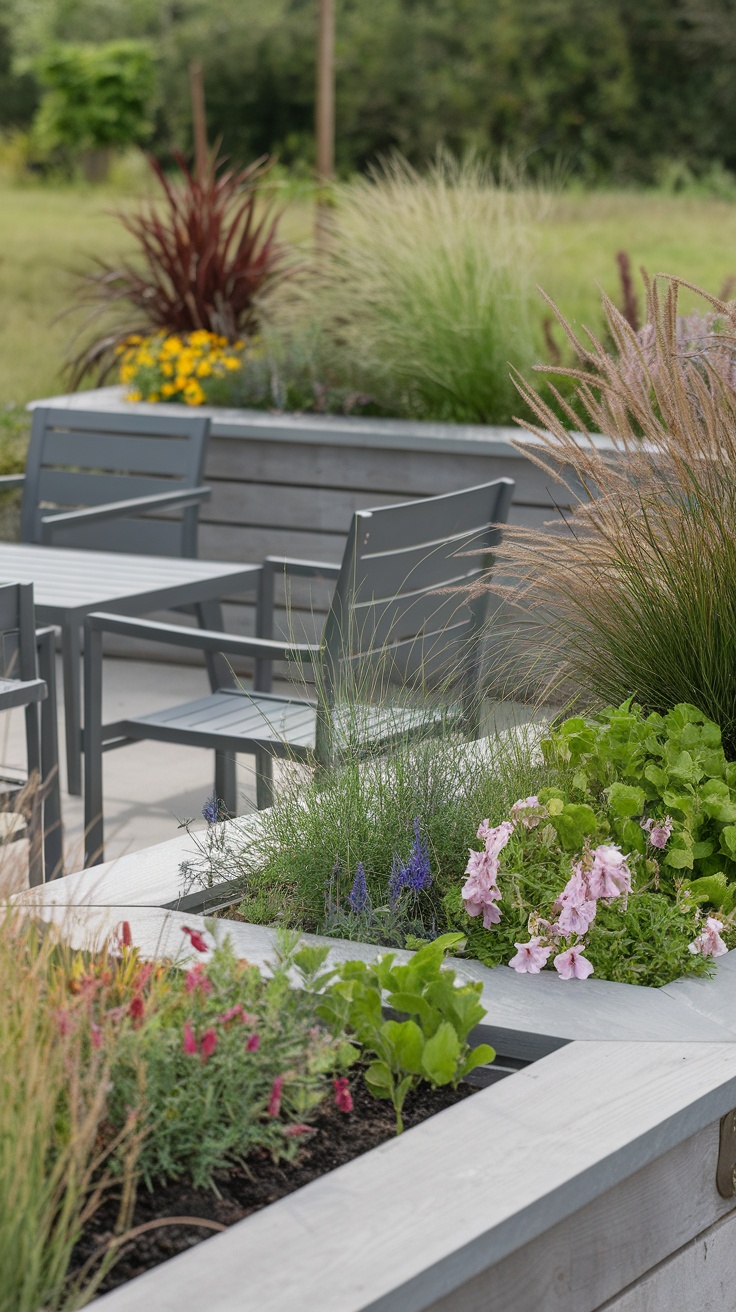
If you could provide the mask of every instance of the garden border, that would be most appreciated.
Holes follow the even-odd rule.
[[[426,1122],[96,1301],[102,1312],[133,1312],[146,1300],[160,1312],[188,1312],[205,1305],[213,1312],[233,1312],[246,1304],[263,1312],[479,1312],[492,1296],[494,1312],[638,1312],[723,1312],[727,1289],[733,1294],[736,1202],[715,1192],[720,1119],[736,1105],[736,950],[718,961],[715,980],[684,980],[658,990],[592,980],[565,982],[552,975],[519,976],[505,968],[456,961],[459,974],[483,979],[488,1018],[473,1036],[495,1042],[504,1054],[540,1060]],[[180,865],[195,848],[186,832],[165,843],[23,894],[23,901],[64,926],[72,941],[87,942],[127,919],[141,951],[192,958],[181,925],[211,928],[192,906],[176,910]],[[274,930],[231,921],[225,927],[239,953],[261,966],[273,958]],[[333,959],[375,956],[376,946],[304,936],[330,945]]]

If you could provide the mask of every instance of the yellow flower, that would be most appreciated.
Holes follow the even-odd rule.
[[[147,402],[158,402],[159,396],[157,392],[151,392],[147,397]]]
[[[233,345],[233,350],[242,350],[245,346],[245,342],[239,338]]]
[[[140,390],[134,389],[127,394],[127,400],[131,402],[137,402],[141,400],[142,396]]]
[[[163,341],[161,348],[161,355],[177,355],[182,351],[183,345],[179,337],[175,336],[170,336]]]
[[[206,377],[212,375],[212,365],[208,359],[204,359],[197,365],[196,374],[199,377]]]
[[[226,369],[232,371],[240,369],[241,363],[239,359],[229,356],[230,357],[225,357],[223,362]]]
[[[165,361],[161,363],[161,368],[162,374],[166,377],[172,377],[174,373],[174,366],[170,361]]]
[[[123,383],[128,383],[134,379],[136,371],[134,365],[130,364],[123,364],[120,370],[120,381]]]
[[[194,379],[190,379],[184,389],[184,396],[185,402],[189,405],[197,405],[202,404],[205,400],[205,394],[198,382]]]
[[[176,390],[174,383],[164,383],[161,389],[161,393],[162,397],[167,398],[174,394]]]

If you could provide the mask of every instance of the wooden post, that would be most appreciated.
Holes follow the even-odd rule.
[[[316,77],[316,175],[319,189],[329,183],[334,175],[335,112],[334,105],[334,67],[335,17],[334,0],[318,0],[317,70]],[[315,234],[318,247],[325,245],[330,210],[318,192],[315,225]]]
[[[206,178],[208,165],[208,154],[204,92],[202,68],[201,62],[197,60],[192,60],[189,65],[190,92],[191,98],[195,164],[195,174],[199,183],[203,184]]]

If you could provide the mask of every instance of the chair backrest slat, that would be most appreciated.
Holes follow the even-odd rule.
[[[210,420],[198,415],[151,415],[138,412],[99,412],[39,407],[34,410],[21,517],[21,541],[42,542],[41,520],[44,513],[90,507],[106,503],[197,486],[202,482]],[[186,557],[197,556],[197,506],[171,514],[139,516],[66,530],[60,542],[65,546]]]
[[[428,686],[444,681],[461,687],[463,699],[471,696],[480,673],[479,648],[482,624],[487,608],[487,595],[482,591],[469,598],[468,587],[487,569],[507,518],[514,486],[512,480],[502,479],[481,486],[419,501],[355,513],[325,630],[323,672],[327,702],[336,695],[343,675],[359,690],[363,679],[374,696],[387,680],[410,686]]]
[[[33,584],[0,584],[0,677],[7,679],[31,680],[37,677],[37,658],[34,615]]]

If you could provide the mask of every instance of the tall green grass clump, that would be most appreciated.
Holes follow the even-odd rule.
[[[105,1169],[111,1150],[119,1150],[126,1180],[131,1178],[138,1146],[131,1126],[113,1141],[106,1124],[111,1066],[102,1048],[95,1048],[84,993],[69,994],[60,962],[69,956],[56,934],[7,911],[0,912],[0,1236],[0,1312],[55,1312],[80,1307],[92,1296],[110,1261],[100,1261],[71,1279],[68,1274],[75,1245],[105,1195],[110,1182]]]
[[[526,796],[550,777],[537,746],[539,729],[528,725],[473,743],[453,732],[401,742],[369,759],[348,752],[330,772],[287,771],[273,807],[259,814],[259,823],[224,842],[219,836],[203,846],[210,881],[230,881],[244,918],[260,923],[283,924],[403,946],[408,931],[419,938],[441,932],[444,924],[443,895],[462,876],[481,818],[497,822],[520,796]],[[391,899],[389,887],[393,870],[410,862],[419,844],[431,876],[421,887],[421,898]],[[377,913],[371,922],[350,916],[356,910],[353,892],[359,866],[365,877],[367,899]]]
[[[519,390],[540,422],[528,426],[540,439],[536,463],[559,478],[560,460],[573,474],[568,481],[575,510],[569,520],[570,532],[508,527],[499,555],[499,568],[520,580],[509,594],[523,609],[526,634],[537,621],[543,628],[539,643],[550,676],[573,687],[588,700],[617,704],[632,696],[648,712],[665,713],[679,703],[691,703],[721,727],[727,757],[736,757],[736,398],[728,360],[736,359],[736,307],[696,289],[719,320],[698,340],[697,349],[684,347],[678,335],[678,278],[666,278],[662,296],[660,280],[647,285],[647,335],[637,335],[608,299],[603,303],[615,352],[608,352],[593,336],[584,343],[558,314],[578,359],[577,368],[564,371],[577,385],[577,408],[587,415],[587,426],[559,400],[567,424],[523,382]],[[606,434],[608,445],[590,442],[590,433]],[[573,431],[584,427],[582,440]]]
[[[507,169],[498,176],[472,156],[460,162],[442,153],[426,174],[420,174],[398,157],[336,190],[330,242],[320,276],[312,285],[308,308],[334,335],[361,386],[384,411],[417,418],[464,422],[509,422],[514,410],[515,396],[509,377],[510,364],[524,372],[533,361],[534,337],[530,307],[533,289],[531,224],[543,206],[545,197]]]

